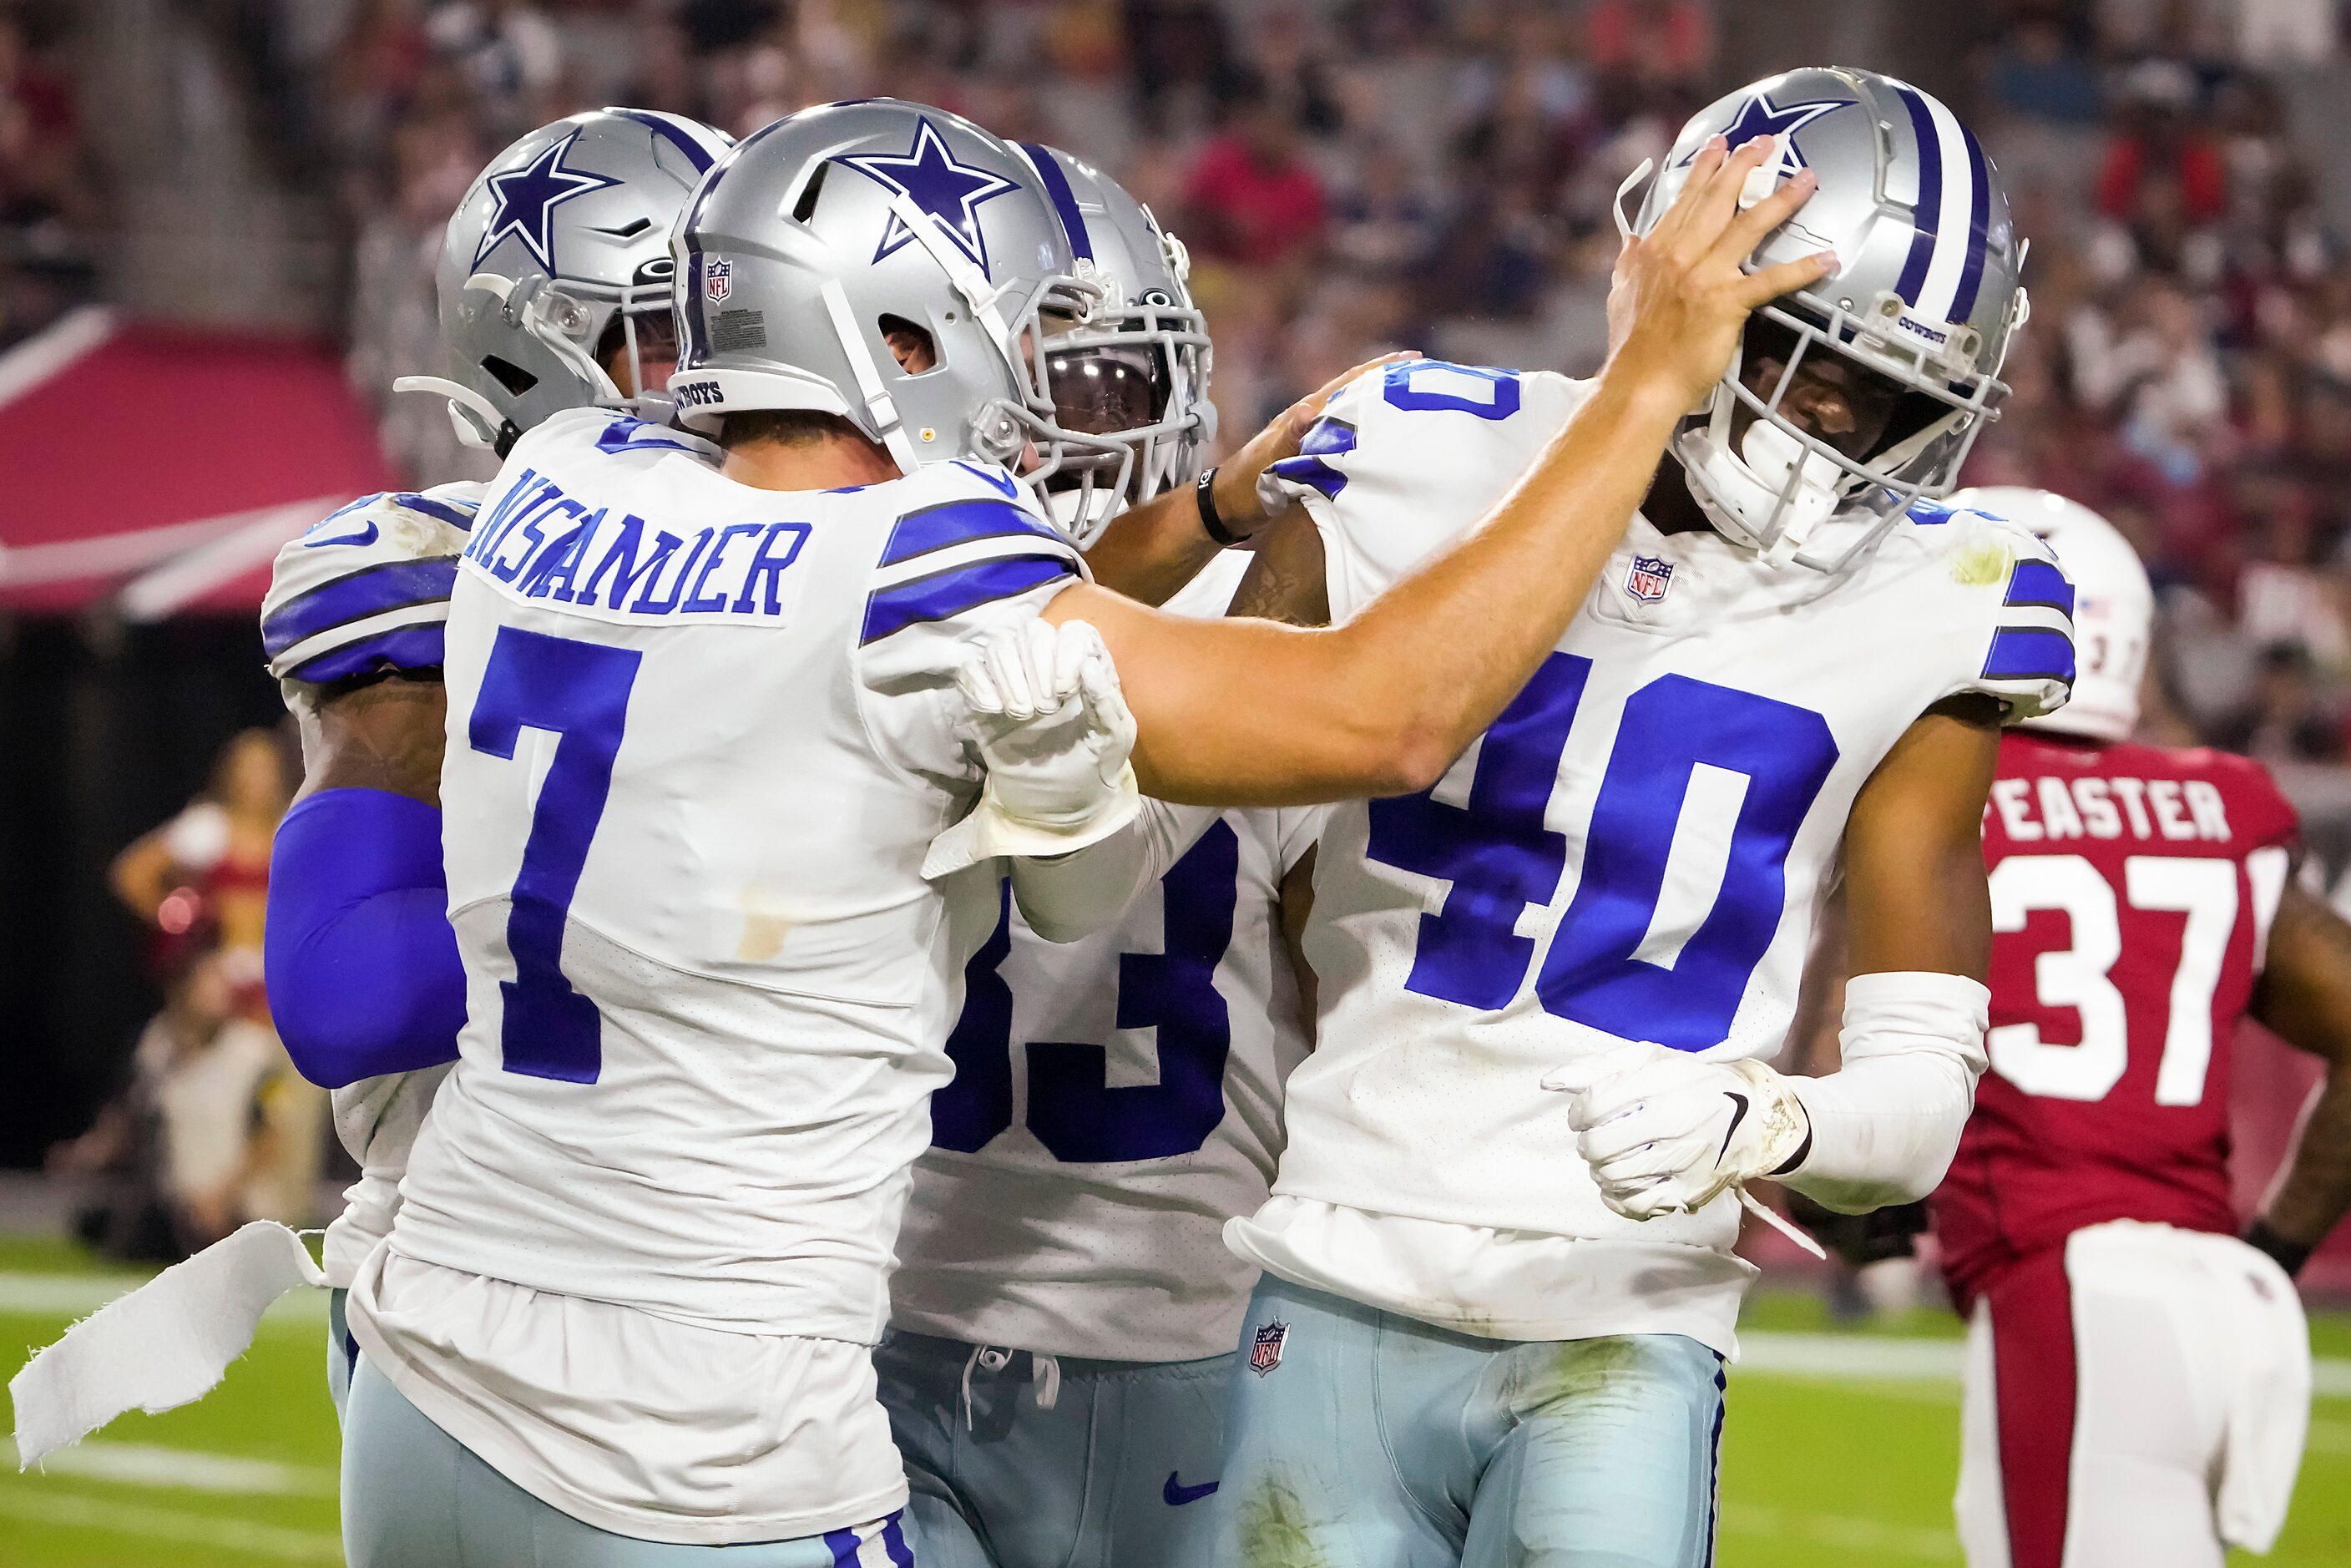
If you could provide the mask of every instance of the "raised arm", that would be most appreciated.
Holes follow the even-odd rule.
[[[1239,620],[1196,622],[1161,614],[1092,584],[1069,588],[1046,608],[1049,620],[1092,622],[1113,653],[1140,730],[1133,762],[1146,791],[1169,800],[1215,805],[1287,804],[1405,792],[1430,786],[1499,712],[1560,638],[1646,490],[1675,424],[1720,376],[1752,308],[1822,276],[1830,263],[1818,256],[1748,274],[1741,263],[1813,191],[1813,176],[1802,172],[1750,210],[1737,206],[1740,184],[1769,150],[1760,139],[1727,157],[1719,141],[1704,151],[1674,207],[1651,234],[1626,245],[1614,284],[1634,324],[1585,402],[1488,517],[1337,628],[1310,631]]]
[[[2351,1207],[2351,926],[2314,896],[2289,880],[2272,927],[2263,973],[2252,997],[2252,1015],[2293,1045],[2322,1059],[2327,1069],[2321,1089],[2306,1113],[2292,1158],[2246,1238],[2294,1273]]]
[[[1234,541],[1253,539],[1282,515],[1267,511],[1259,497],[1258,480],[1273,462],[1297,455],[1303,437],[1332,397],[1360,375],[1385,364],[1419,356],[1397,351],[1355,366],[1291,405],[1208,475],[1214,508],[1227,538],[1216,539],[1204,523],[1196,486],[1184,485],[1132,508],[1113,521],[1085,555],[1095,582],[1145,605],[1162,605]]]

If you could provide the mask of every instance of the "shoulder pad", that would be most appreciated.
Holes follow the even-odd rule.
[[[425,670],[442,664],[442,630],[456,565],[486,487],[463,482],[420,492],[392,492],[364,497],[333,513],[278,550],[260,622],[270,672],[280,679],[322,684],[382,670]]]
[[[2002,703],[2007,721],[2013,723],[2055,712],[2068,700],[2075,673],[2073,633],[2074,590],[2047,545],[2019,525],[1986,513],[1922,503],[1912,506],[1909,518],[1926,547],[1974,604],[1982,658],[1971,679],[1961,682],[1958,689],[1981,691]]]

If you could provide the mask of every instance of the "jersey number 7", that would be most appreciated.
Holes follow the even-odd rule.
[[[601,1017],[592,1000],[574,990],[559,966],[566,925],[594,833],[603,815],[641,654],[638,651],[503,627],[497,632],[468,725],[468,741],[476,751],[512,760],[524,727],[553,732],[559,737],[538,795],[511,897],[507,935],[516,977],[502,983],[501,1059],[509,1071],[569,1082],[595,1082],[601,1070]]]

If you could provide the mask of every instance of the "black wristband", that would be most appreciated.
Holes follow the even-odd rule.
[[[1199,476],[1195,486],[1196,500],[1200,521],[1205,532],[1221,549],[1231,549],[1244,543],[1244,537],[1233,533],[1222,520],[1213,497],[1213,483],[1219,469],[1212,466]]]
[[[2291,1279],[2297,1275],[2314,1249],[2312,1246],[2296,1242],[2276,1231],[2264,1218],[2255,1218],[2241,1237],[2245,1242],[2275,1260]]]

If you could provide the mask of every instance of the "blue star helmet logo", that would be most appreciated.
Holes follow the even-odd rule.
[[[920,119],[914,145],[904,155],[873,153],[841,156],[833,160],[854,169],[894,193],[905,194],[987,277],[990,271],[986,240],[975,210],[987,201],[1021,188],[1015,183],[980,166],[959,163],[931,120]],[[877,262],[912,241],[914,236],[893,210],[872,260]]]
[[[1854,106],[1853,99],[1809,100],[1782,107],[1774,105],[1766,94],[1760,92],[1741,105],[1733,121],[1721,131],[1732,152],[1756,137],[1782,137],[1776,177],[1783,180],[1807,165],[1792,139],[1795,131],[1826,114]],[[1682,161],[1686,164],[1695,158],[1695,151]]]
[[[475,267],[508,235],[521,239],[540,267],[552,276],[559,272],[554,256],[553,209],[565,202],[594,191],[623,184],[621,180],[564,166],[564,158],[580,133],[577,131],[545,149],[525,168],[490,175],[486,183],[496,203],[493,217],[473,257]]]

